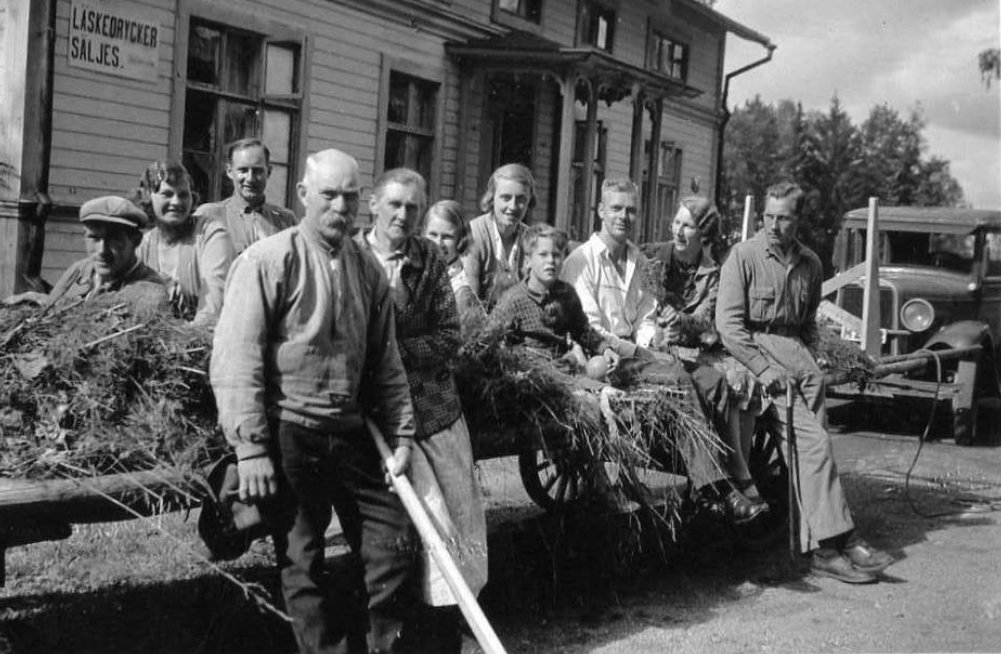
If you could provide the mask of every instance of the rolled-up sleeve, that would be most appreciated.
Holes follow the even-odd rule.
[[[755,375],[761,375],[769,366],[769,361],[755,345],[747,325],[747,291],[751,281],[739,249],[735,248],[722,266],[716,309],[716,328],[726,349]]]
[[[270,263],[245,255],[235,261],[225,289],[225,299],[214,334],[213,349],[210,366],[210,377],[216,400],[220,424],[227,439],[241,459],[267,452],[270,435],[267,421],[265,400],[266,388],[265,371],[269,345],[269,326],[276,302],[278,282]]]

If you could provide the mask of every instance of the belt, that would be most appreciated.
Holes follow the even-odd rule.
[[[797,325],[778,325],[762,323],[752,325],[752,332],[762,333],[787,337],[800,337],[802,333],[802,327]]]

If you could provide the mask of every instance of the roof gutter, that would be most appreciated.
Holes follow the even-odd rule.
[[[721,119],[718,127],[717,150],[716,157],[717,165],[715,185],[716,202],[718,208],[722,201],[721,185],[723,174],[724,135],[725,129],[731,116],[728,106],[728,96],[730,83],[732,79],[770,61],[777,46],[766,39],[762,44],[767,50],[766,56],[726,74],[721,99]]]

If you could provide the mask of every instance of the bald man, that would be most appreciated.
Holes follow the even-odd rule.
[[[369,652],[395,652],[395,643],[417,600],[410,578],[414,560],[409,521],[400,501],[386,486],[379,455],[364,428],[362,413],[375,417],[395,448],[394,472],[406,470],[415,427],[407,379],[396,344],[392,296],[380,264],[349,237],[359,203],[358,165],[352,157],[334,149],[309,156],[304,178],[296,187],[306,213],[300,224],[251,245],[233,264],[216,332],[210,373],[223,430],[239,457],[240,499],[257,503],[275,527],[275,544],[284,593],[300,652],[347,652],[365,648],[347,636],[356,629],[363,607],[357,605],[362,592],[353,584],[330,581],[324,567],[324,533],[335,509],[349,543],[362,560],[368,592]],[[347,589],[332,595],[333,586]]]

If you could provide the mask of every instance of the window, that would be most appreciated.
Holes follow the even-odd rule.
[[[615,10],[593,0],[582,0],[580,7],[578,38],[578,45],[589,45],[608,52],[612,51],[615,26],[616,22],[616,14]]]
[[[399,167],[408,167],[421,173],[430,184],[432,173],[432,164],[434,157],[437,108],[438,83],[392,69],[389,74],[388,91],[383,118],[384,124],[384,137],[383,170]]]
[[[586,206],[580,206],[580,192],[583,176],[584,150],[586,134],[586,121],[575,120],[571,180],[573,191],[573,203],[571,216],[570,237],[575,240],[586,240],[597,225],[596,210],[605,173],[608,128],[604,126],[602,121],[596,121],[593,174],[591,184],[591,194]]]
[[[650,41],[648,56],[648,68],[676,80],[683,82],[687,80],[687,74],[689,55],[689,46],[665,35],[657,31],[653,31]]]
[[[678,206],[682,167],[682,150],[673,142],[661,142],[659,156],[656,201],[651,211],[645,212],[645,216],[640,232],[639,241],[644,242],[654,242],[668,239],[670,227],[669,222]],[[644,167],[642,192],[644,200],[648,195],[648,171]],[[650,140],[645,142],[645,153],[649,155]],[[643,162],[649,161],[647,155]]]
[[[542,0],[496,0],[499,11],[536,24],[540,22],[542,10]]]
[[[295,142],[301,108],[300,56],[302,43],[295,41],[277,41],[260,34],[192,17],[188,37],[187,69],[182,150],[183,162],[193,178],[194,186],[203,201],[214,201],[232,194],[232,185],[225,173],[226,144],[241,138],[258,136],[269,146],[273,170],[267,188],[268,201],[281,205],[287,205],[296,154]]]

